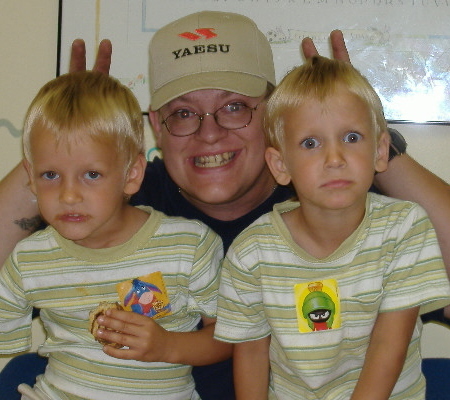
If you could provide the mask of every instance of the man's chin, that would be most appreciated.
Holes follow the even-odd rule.
[[[197,204],[202,204],[206,206],[217,206],[224,205],[230,203],[230,199],[235,197],[234,191],[230,191],[229,188],[231,186],[224,184],[217,185],[198,186],[203,189],[198,191],[192,192],[187,192],[182,189],[180,191],[185,198],[192,203]]]

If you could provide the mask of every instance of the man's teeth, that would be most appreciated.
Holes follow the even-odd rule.
[[[205,156],[195,157],[194,162],[196,167],[206,168],[210,168],[222,166],[226,164],[234,158],[236,152],[228,152],[226,153],[218,154],[209,156]]]

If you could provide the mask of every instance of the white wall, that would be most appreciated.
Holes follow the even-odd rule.
[[[20,137],[14,135],[15,130],[20,130],[27,107],[39,88],[46,82],[56,76],[58,0],[1,0],[0,25],[0,55],[0,179],[20,160]],[[450,159],[448,155],[450,140],[450,126],[436,125],[403,124],[394,126],[404,134],[409,144],[409,153],[421,163],[448,182],[450,182]],[[434,329],[427,326],[426,331],[433,331],[432,337],[426,336],[424,340],[426,344],[425,355],[444,355],[440,349],[450,347],[450,336],[446,336],[447,345],[438,347],[434,345],[441,340],[436,339],[435,334],[450,335],[449,330]],[[12,131],[4,126],[5,120],[15,126]],[[149,139],[148,147],[153,146]],[[148,139],[150,135],[147,129]]]

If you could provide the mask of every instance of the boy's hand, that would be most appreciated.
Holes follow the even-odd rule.
[[[71,51],[71,56],[70,60],[69,73],[86,70],[86,55],[85,42],[81,39],[75,39],[72,44]],[[107,74],[109,73],[111,62],[112,49],[112,45],[110,41],[105,39],[100,42],[96,59],[93,70]]]
[[[333,58],[344,61],[350,62],[350,58],[345,43],[342,31],[338,30],[333,30],[330,34],[330,38],[332,49],[333,54]],[[310,58],[319,54],[311,38],[304,38],[301,45],[303,54],[305,58]]]
[[[162,361],[168,360],[169,356],[166,352],[170,349],[170,340],[172,332],[166,330],[149,317],[132,312],[115,310],[108,310],[105,315],[101,315],[97,320],[100,325],[112,330],[102,329],[97,330],[97,336],[110,342],[121,344],[129,348],[118,349],[107,345],[103,347],[103,351],[107,354],[113,357],[123,359],[132,359],[145,362]]]

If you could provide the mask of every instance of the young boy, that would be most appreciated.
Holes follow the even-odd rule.
[[[207,362],[230,357],[230,345],[223,346],[212,337],[216,307],[218,265],[223,253],[220,238],[201,222],[167,216],[149,207],[135,208],[128,204],[128,198],[139,189],[145,168],[143,124],[140,108],[131,91],[114,79],[100,73],[84,72],[64,75],[46,84],[39,92],[29,108],[25,121],[23,142],[25,157],[32,190],[36,194],[39,208],[49,227],[19,243],[1,271],[0,284],[0,352],[6,354],[30,349],[32,306],[42,309],[40,315],[47,333],[47,339],[38,352],[50,359],[45,374],[39,377],[34,388],[21,385],[20,390],[26,399],[198,399],[191,373],[189,350],[193,346],[204,345],[209,351]],[[159,318],[136,335],[150,335],[154,342],[151,363],[113,358],[106,354],[89,330],[89,313],[103,301],[116,302],[121,300],[122,305]],[[133,358],[139,346],[138,342],[129,342],[121,351]],[[195,331],[201,318],[205,327],[203,331]],[[196,364],[204,362],[196,355]]]
[[[266,110],[267,151],[266,160],[277,182],[282,185],[293,184],[299,202],[289,201],[275,206],[273,212],[259,218],[234,241],[223,263],[215,338],[236,344],[233,351],[235,386],[238,399],[318,399],[322,400],[361,399],[424,399],[425,382],[420,369],[420,324],[418,314],[449,304],[450,292],[435,233],[425,213],[418,205],[368,193],[374,173],[383,171],[387,166],[389,141],[380,100],[365,78],[348,63],[316,57],[287,75],[269,100]]]

